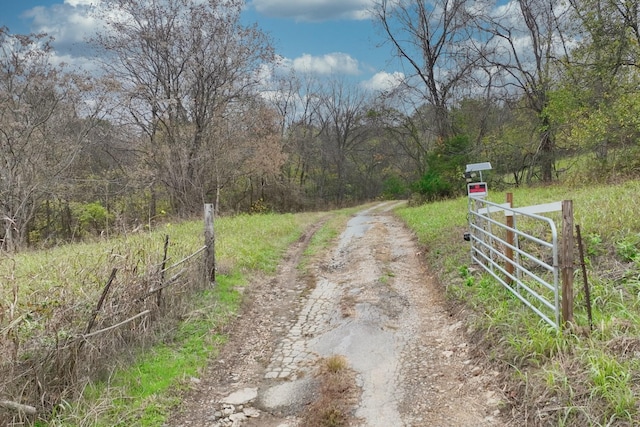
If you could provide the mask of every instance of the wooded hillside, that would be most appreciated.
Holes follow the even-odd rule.
[[[343,79],[319,80],[309,75],[279,74],[273,42],[260,28],[241,23],[242,0],[164,0],[151,3],[128,0],[104,0],[94,14],[107,25],[87,46],[95,52],[91,72],[79,72],[61,64],[46,34],[13,35],[8,28],[0,28],[0,246],[11,251],[29,245],[48,245],[93,234],[109,234],[149,226],[163,217],[199,214],[204,202],[214,202],[219,212],[294,211],[339,206],[379,197],[407,197],[415,193],[423,200],[454,196],[465,190],[462,172],[467,162],[491,161],[493,185],[520,185],[564,179],[599,180],[639,174],[638,138],[640,133],[639,58],[640,53],[639,6],[635,1],[593,0],[558,2],[523,0],[504,3],[451,0],[394,2],[379,0],[372,12],[382,34],[405,65],[406,77],[392,90],[379,94]]]

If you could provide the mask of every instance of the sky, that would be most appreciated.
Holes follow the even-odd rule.
[[[247,0],[247,5],[242,18],[244,23],[255,23],[272,37],[277,53],[283,57],[285,64],[299,71],[325,76],[354,79],[365,87],[373,89],[385,89],[401,76],[399,63],[395,60],[388,47],[380,45],[382,40],[379,28],[375,26],[368,13],[374,0]],[[0,0],[0,26],[7,26],[12,34],[21,34],[45,32],[55,38],[54,47],[58,55],[66,62],[82,62],[77,56],[84,38],[90,35],[97,25],[86,14],[86,4],[100,0]]]

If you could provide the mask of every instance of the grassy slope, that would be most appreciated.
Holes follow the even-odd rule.
[[[637,213],[640,190],[640,181],[632,181],[614,186],[591,186],[580,188],[548,187],[514,190],[514,205],[521,206],[570,199],[574,201],[575,221],[581,228],[586,247],[588,272],[594,309],[595,330],[589,335],[587,324],[581,277],[577,276],[575,311],[578,327],[572,332],[556,333],[491,280],[477,273],[476,277],[468,275],[470,260],[467,243],[463,241],[462,234],[466,228],[466,198],[399,210],[399,214],[416,233],[421,243],[425,245],[427,259],[437,273],[440,281],[454,301],[472,307],[475,313],[475,327],[483,336],[489,357],[502,368],[511,387],[508,394],[513,399],[505,405],[517,405],[528,413],[528,422],[540,425],[598,426],[603,425],[638,425],[640,418],[638,408],[640,369],[640,341],[637,337],[640,329],[640,217]],[[490,193],[489,200],[502,203],[506,198],[505,193]]]

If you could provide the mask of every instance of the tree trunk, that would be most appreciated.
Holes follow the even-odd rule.
[[[542,176],[542,181],[545,183],[551,183],[553,179],[554,157],[554,141],[549,129],[549,119],[545,116],[542,120],[542,125],[543,129],[540,136],[541,140],[539,152],[540,156],[540,165]]]

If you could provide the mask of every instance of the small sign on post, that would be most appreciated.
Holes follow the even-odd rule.
[[[493,169],[489,162],[484,162],[482,163],[467,164],[465,170],[464,177],[467,181],[468,197],[487,197],[487,183],[483,181],[482,171]],[[473,182],[476,178],[476,172],[479,173],[479,181]]]
[[[468,189],[468,196],[482,197],[486,197],[487,195],[487,186],[486,182],[478,182],[474,183],[470,183],[467,185]]]

